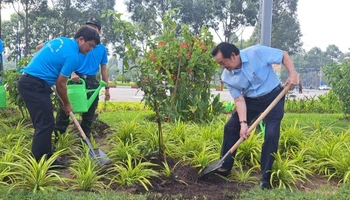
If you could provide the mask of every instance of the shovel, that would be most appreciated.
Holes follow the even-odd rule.
[[[202,175],[199,177],[202,177],[211,173],[222,167],[222,166],[226,159],[230,156],[232,156],[232,154],[238,147],[243,141],[243,140],[242,136],[230,149],[221,159],[215,162],[210,164],[204,169]],[[274,100],[258,118],[254,122],[249,128],[247,131],[248,134],[254,130],[261,120],[263,120],[266,116],[280,100],[289,90],[290,88],[290,84],[283,89],[283,90]]]
[[[106,154],[100,149],[93,149],[92,145],[90,141],[84,132],[75,116],[72,111],[69,114],[73,121],[76,127],[79,131],[82,137],[88,146],[90,155],[98,164],[100,166],[106,165],[111,163]],[[62,102],[62,100],[58,94],[55,86],[53,86],[53,89],[60,101]]]
[[[69,114],[71,118],[72,118],[75,125],[78,129],[82,137],[88,146],[89,148],[90,156],[95,160],[96,160],[99,165],[100,166],[108,164],[112,163],[111,162],[108,158],[106,154],[100,149],[93,149],[92,145],[90,141],[86,135],[85,134],[78,121],[75,116],[71,111]]]

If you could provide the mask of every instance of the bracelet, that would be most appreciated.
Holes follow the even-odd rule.
[[[242,120],[241,122],[240,120],[240,124],[244,123],[247,124],[247,121],[246,120]]]
[[[105,87],[106,91],[107,90],[111,88],[108,86]]]

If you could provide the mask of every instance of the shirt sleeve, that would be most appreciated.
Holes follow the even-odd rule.
[[[60,74],[68,78],[69,77],[70,77],[72,73],[78,65],[79,64],[79,60],[78,56],[73,56],[73,55],[71,56],[67,56],[64,63],[63,67],[61,69]]]
[[[106,48],[104,46],[104,50],[102,58],[100,65],[103,65],[108,63],[108,60]]]
[[[283,55],[283,51],[279,49],[269,47],[261,45],[259,51],[260,56],[261,54],[261,58],[265,58],[268,65],[276,64],[280,64],[282,63]]]
[[[225,85],[228,89],[230,93],[233,98],[233,99],[237,98],[241,95],[241,91],[235,88],[224,82]]]

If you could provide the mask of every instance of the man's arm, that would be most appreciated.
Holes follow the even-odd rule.
[[[72,111],[72,108],[69,101],[67,94],[67,90],[66,83],[68,79],[68,78],[60,74],[57,80],[56,81],[56,87],[57,93],[62,102],[63,105],[62,108],[66,113],[67,114]]]
[[[44,45],[44,43],[42,43],[36,46],[36,51],[39,51]]]
[[[236,110],[239,118],[240,124],[241,129],[240,130],[240,135],[244,140],[248,138],[249,137],[249,133],[247,133],[248,128],[247,119],[247,109],[245,100],[243,96],[244,95],[240,95],[240,96],[234,99],[235,107]]]
[[[106,82],[107,85],[106,86],[107,88],[105,90],[105,99],[106,101],[110,100],[110,96],[108,84],[109,81],[107,68],[106,64],[102,64],[101,67],[101,71],[102,79],[105,83]]]
[[[291,85],[291,89],[295,89],[294,88],[297,84],[297,73],[295,69],[294,64],[291,58],[286,51],[283,51],[283,54],[282,63],[285,67],[288,72],[289,72],[289,76],[285,84],[288,85],[290,84]]]

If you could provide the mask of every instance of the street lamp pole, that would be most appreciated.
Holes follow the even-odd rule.
[[[272,18],[272,8],[273,0],[263,0],[262,11],[263,15],[262,13],[261,32],[261,39],[260,44],[267,46],[271,46],[271,36]]]

